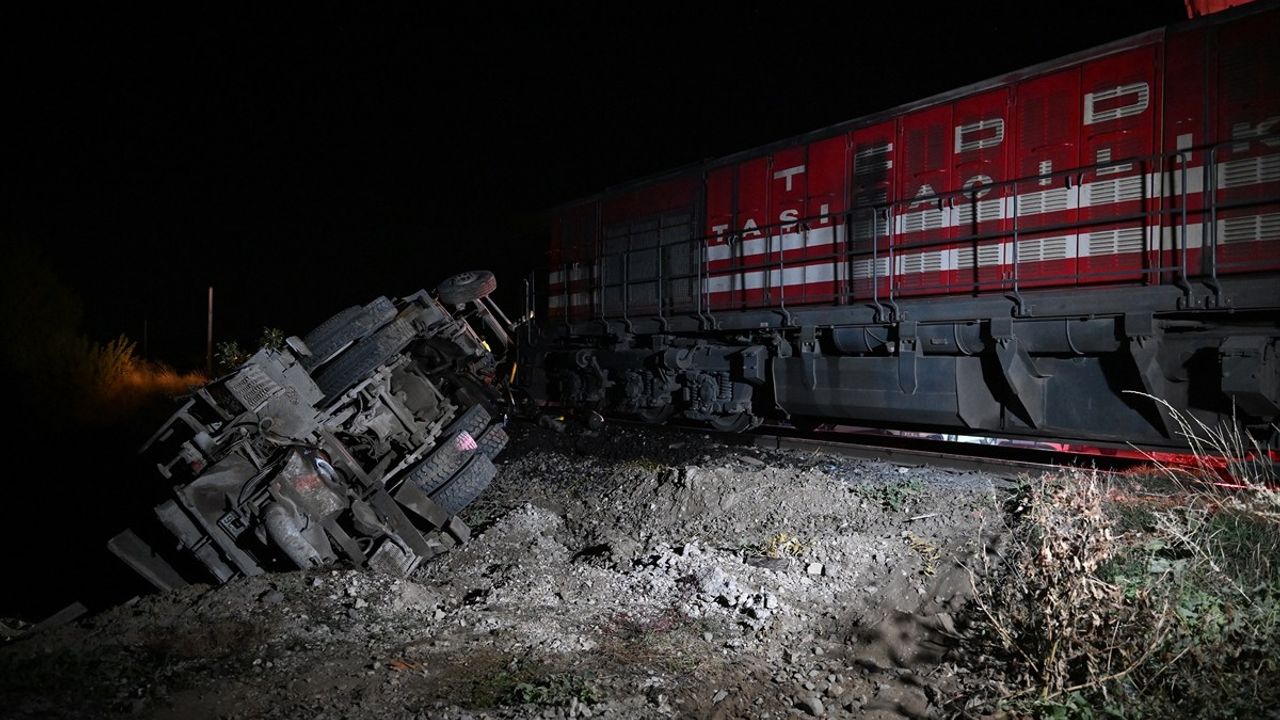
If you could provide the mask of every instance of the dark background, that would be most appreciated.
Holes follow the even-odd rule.
[[[345,10],[300,13],[237,9],[203,15],[104,10],[6,22],[6,115],[0,231],[7,240],[35,243],[86,302],[88,332],[103,340],[122,332],[141,342],[146,320],[151,354],[176,365],[198,367],[203,359],[205,287],[216,287],[216,338],[253,342],[263,324],[301,335],[338,308],[382,294],[405,294],[464,269],[492,267],[508,291],[543,257],[547,208],[634,178],[740,150],[880,110],[1185,18],[1181,1],[1160,2],[731,4],[717,10],[632,3],[633,11],[445,17],[407,13],[372,16]]]
[[[465,269],[488,268],[499,274],[499,300],[515,311],[521,279],[543,262],[549,208],[629,180],[817,129],[1180,20],[1186,15],[1180,0],[1154,2],[799,4],[633,5],[623,8],[471,16],[388,12],[380,15],[316,5],[274,11],[214,5],[202,12],[141,9],[56,10],[43,17],[1,15],[3,84],[0,88],[0,233],[11,287],[0,317],[22,315],[4,355],[15,358],[48,317],[70,323],[82,307],[78,333],[101,343],[124,332],[152,358],[184,370],[203,367],[206,287],[216,287],[215,339],[253,345],[263,325],[301,335],[338,309],[382,295],[404,295]],[[7,420],[0,542],[7,560],[0,613],[38,617],[78,597],[101,604],[140,590],[104,550],[104,540],[147,509],[148,471],[132,453],[166,413],[92,422],[71,417],[68,400],[15,369],[15,360],[3,367]]]

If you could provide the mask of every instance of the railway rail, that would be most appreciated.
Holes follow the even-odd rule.
[[[1070,450],[1048,447],[1051,443],[985,438],[941,439],[937,436],[890,433],[875,428],[853,428],[837,426],[826,430],[806,430],[787,425],[765,425],[739,434],[715,433],[718,440],[726,444],[777,450],[819,451],[853,458],[876,460],[903,465],[926,465],[958,471],[977,471],[1012,480],[1026,474],[1058,472],[1073,468],[1083,468],[1106,474],[1117,474],[1154,464],[1152,458],[1133,448],[1071,446]],[[691,423],[672,422],[662,426],[625,417],[609,416],[607,423],[640,428],[707,432],[707,428]],[[1167,454],[1161,459],[1177,464],[1190,464],[1192,456],[1180,454]]]
[[[1025,474],[1058,472],[1071,468],[1086,468],[1104,473],[1116,473],[1136,468],[1149,463],[1145,458],[1119,455],[1097,455],[1012,444],[978,444],[970,442],[877,434],[872,432],[846,431],[806,432],[783,426],[763,426],[740,437],[754,446],[772,449],[813,450],[857,458],[879,460],[904,465],[925,464],[941,468],[964,471],[979,471],[1011,480]]]

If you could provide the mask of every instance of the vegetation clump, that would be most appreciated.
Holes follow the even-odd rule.
[[[1058,718],[1264,717],[1280,703],[1280,516],[1276,471],[1265,451],[1241,431],[1214,429],[1182,420],[1198,461],[1187,467],[1165,468],[1162,481],[1108,480],[1089,472],[1025,483],[1008,503],[1010,545],[972,573],[977,618],[970,633],[990,680],[989,690],[964,700],[964,713],[979,709],[1022,716]]]

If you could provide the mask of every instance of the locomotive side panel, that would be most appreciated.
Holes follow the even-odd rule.
[[[1009,181],[1018,176],[1014,164],[1015,128],[1013,120],[1016,114],[1010,89],[1004,88],[955,102],[952,146],[954,187],[960,194],[951,196],[950,208],[954,216],[956,239],[953,257],[948,258],[950,269],[948,285],[953,293],[969,295],[1000,290],[1004,285],[1001,268],[1001,239],[1010,232],[1010,198],[1014,195]]]
[[[1221,144],[1211,149],[1207,164],[1213,171],[1206,185],[1215,195],[1208,222],[1207,245],[1215,250],[1217,272],[1227,274],[1280,269],[1280,263],[1280,173],[1280,11],[1222,25],[1210,34],[1209,52],[1215,71],[1214,129]]]
[[[1137,282],[1146,280],[1148,243],[1154,242],[1159,228],[1162,193],[1159,181],[1162,168],[1155,140],[1158,136],[1160,99],[1161,55],[1157,44],[1087,62],[1081,70],[1080,105],[1074,112],[1080,117],[1079,166],[1083,169],[1079,177],[1079,231],[1076,245],[1081,282],[1096,283]]]
[[[897,121],[891,120],[851,131],[852,173],[852,207],[849,214],[848,227],[852,230],[849,251],[849,287],[852,301],[866,303],[879,307],[881,299],[889,299],[889,242],[891,230],[889,206],[898,200],[894,169],[899,160],[901,145],[897,142]]]
[[[561,323],[547,361],[565,392],[558,398],[660,421],[678,413],[722,430],[742,429],[769,417],[809,417],[1045,437],[1091,438],[1171,446],[1181,443],[1167,407],[1128,390],[1154,396],[1208,424],[1240,414],[1257,429],[1280,417],[1280,145],[1280,13],[1273,4],[1133,38],[868,119],[714,162],[679,177],[643,183],[567,208],[557,219],[552,246],[551,312]]]

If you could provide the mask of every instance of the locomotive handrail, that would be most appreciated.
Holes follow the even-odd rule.
[[[1224,145],[1220,143],[1211,148],[1208,153],[1208,158],[1203,171],[1205,178],[1201,192],[1209,196],[1208,208],[1208,222],[1207,233],[1202,230],[1202,247],[1206,236],[1208,238],[1209,252],[1209,271],[1210,279],[1206,281],[1206,285],[1213,289],[1216,303],[1221,294],[1221,290],[1217,280],[1217,196],[1218,192],[1216,167],[1218,150]]]
[[[786,274],[787,265],[786,228],[801,228],[803,264],[829,263],[845,272],[833,272],[831,299],[838,303],[857,303],[859,274],[866,272],[870,280],[870,305],[882,321],[889,310],[896,319],[901,291],[900,254],[1008,238],[1007,277],[991,280],[973,279],[968,291],[977,293],[1003,285],[1022,311],[1024,283],[1020,243],[1028,233],[1043,235],[1069,229],[1078,233],[1099,225],[1143,227],[1142,266],[1115,270],[1077,268],[1067,273],[1036,276],[1037,282],[1066,280],[1102,282],[1128,277],[1158,284],[1172,269],[1172,281],[1188,299],[1191,294],[1189,232],[1194,221],[1189,201],[1190,160],[1197,153],[1205,153],[1199,213],[1205,253],[1203,273],[1196,273],[1217,294],[1221,293],[1218,221],[1224,211],[1275,204],[1280,198],[1271,195],[1224,202],[1219,197],[1223,146],[1260,142],[1273,143],[1280,134],[1245,137],[1144,157],[1132,157],[940,193],[927,199],[939,209],[925,212],[959,212],[964,205],[973,207],[971,233],[954,224],[949,237],[904,240],[898,224],[909,206],[920,207],[920,198],[854,206],[838,212],[753,227],[764,238],[765,250],[759,258],[744,255],[741,230],[718,235],[690,233],[688,239],[645,249],[656,253],[657,315],[661,322],[669,321],[668,310],[678,311],[671,284],[682,279],[696,282],[687,311],[714,326],[710,279],[722,275],[733,278],[730,292],[745,292],[744,274],[760,271],[766,303],[776,296],[778,309],[789,316]],[[1141,211],[1114,214],[1106,210],[1088,213],[1077,206],[1078,217],[1068,222],[1026,222],[1040,212],[1024,216],[1025,206],[1021,191],[1029,182],[1044,191],[1057,187],[1081,193],[1109,170],[1136,168],[1137,172],[1111,179],[1141,178],[1137,196],[1117,202],[1138,203]],[[622,319],[630,328],[633,314],[632,255],[636,250],[628,233],[624,251],[599,254],[596,277],[587,279],[602,318],[611,312],[605,297],[607,288],[620,289]],[[692,272],[668,272],[665,260],[671,251],[665,245],[685,244],[698,255]],[[978,220],[980,197],[994,192],[1002,210],[994,220],[1008,224],[995,230],[979,230],[987,221]],[[834,234],[827,253],[809,254],[809,237],[814,222],[831,227]],[[710,272],[712,243],[719,240],[731,246],[724,271]],[[616,256],[623,269],[622,283],[611,283],[604,264]],[[570,273],[567,268],[561,292],[566,319],[571,315]],[[1158,230],[1151,241],[1152,228],[1176,228],[1169,248]],[[858,217],[868,215],[870,237],[859,238]],[[870,270],[854,272],[855,259],[870,256]],[[954,279],[924,290],[957,289]],[[878,272],[882,249],[888,253],[886,273]],[[1176,263],[1165,266],[1166,250],[1174,252]],[[861,239],[870,242],[868,250],[857,249]],[[1177,177],[1177,188],[1167,187]]]
[[[1177,154],[1180,168],[1181,181],[1179,185],[1180,195],[1179,209],[1180,213],[1180,232],[1178,236],[1179,270],[1179,276],[1175,283],[1183,292],[1184,304],[1190,304],[1192,292],[1188,276],[1187,233],[1188,229],[1187,218],[1187,165],[1190,155],[1180,150]],[[1163,236],[1158,245],[1157,257],[1163,260]]]
[[[877,255],[879,240],[876,227],[876,221],[880,216],[879,209],[873,209],[872,213],[873,223],[873,234],[871,240],[872,251],[871,282],[873,290],[877,295],[876,306],[883,318],[888,318],[878,300],[879,280],[878,270],[879,266],[879,259]],[[886,238],[888,234],[888,229],[892,221],[889,208],[883,208]],[[892,271],[891,262],[887,261],[886,266],[888,270]]]
[[[1011,296],[1016,304],[1016,314],[1021,316],[1024,312],[1024,301],[1019,291],[1018,285],[1019,275],[1019,240],[1018,236],[1019,230],[1019,202],[1018,183],[1014,180],[1011,206],[1012,226],[1011,252],[1012,291]]]

